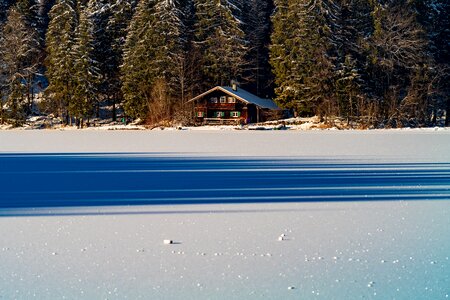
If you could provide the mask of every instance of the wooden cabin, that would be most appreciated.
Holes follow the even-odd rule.
[[[193,111],[195,123],[199,125],[216,124],[244,124],[262,122],[282,118],[283,112],[272,100],[261,98],[239,87],[235,86],[231,87],[227,86],[217,86],[194,98],[188,101],[193,104]]]

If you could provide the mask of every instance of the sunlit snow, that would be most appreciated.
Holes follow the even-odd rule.
[[[450,166],[450,135],[449,131],[304,132],[178,131],[166,132],[0,131],[1,188],[3,192],[0,211],[0,298],[11,299],[333,299],[447,299],[450,292]],[[79,199],[95,199],[96,206],[66,206]],[[150,204],[155,194],[163,200],[157,205],[134,205],[145,197]],[[29,205],[33,191],[44,207]],[[113,205],[127,193],[129,205]],[[69,190],[51,186],[53,181],[74,188]],[[13,165],[33,158],[34,166]],[[128,178],[158,178],[148,176],[163,176],[152,182]],[[64,165],[65,160],[78,162],[73,165]],[[201,178],[207,185],[196,182],[193,178]],[[16,199],[16,206],[5,198]],[[179,205],[174,198],[185,198]],[[97,177],[98,182],[87,182]]]

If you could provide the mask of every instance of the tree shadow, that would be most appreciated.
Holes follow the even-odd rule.
[[[270,203],[307,202],[382,201],[417,200],[450,200],[450,163],[383,163],[337,159],[295,158],[283,159],[275,158],[197,157],[185,155],[175,156],[162,153],[94,153],[68,154],[0,154],[0,212],[10,208],[75,207],[204,204]]]

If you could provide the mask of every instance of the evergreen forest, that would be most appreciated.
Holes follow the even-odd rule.
[[[0,122],[21,126],[28,116],[36,114],[53,115],[68,124],[74,119],[87,122],[94,118],[117,120],[122,114],[149,124],[176,120],[189,123],[189,99],[217,85],[230,85],[230,81],[237,81],[241,87],[261,97],[274,99],[278,105],[296,116],[316,116],[325,121],[337,118],[369,127],[382,128],[433,126],[448,126],[450,122],[450,2],[446,0],[0,0]]]

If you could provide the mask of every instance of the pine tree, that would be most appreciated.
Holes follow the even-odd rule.
[[[289,0],[275,0],[275,12],[272,19],[273,25],[273,31],[271,36],[270,55],[270,61],[275,78],[276,87],[275,92],[277,96],[277,100],[278,104],[285,108],[292,108],[295,106],[293,102],[295,98],[297,98],[296,94],[291,86],[294,82],[293,65],[297,63],[297,59],[294,57],[289,57],[292,53],[293,44],[288,42],[294,39],[294,23],[290,21],[295,16],[289,5]]]
[[[425,0],[423,1],[417,1],[416,4],[420,22],[424,25],[429,42],[428,46],[428,50],[431,54],[428,60],[432,60],[430,81],[432,82],[433,98],[434,105],[433,106],[434,111],[433,114],[434,126],[439,111],[446,111],[445,126],[450,125],[450,88],[448,83],[450,80],[450,52],[449,48],[450,42],[450,2],[443,0]]]
[[[72,51],[74,63],[73,67],[74,85],[74,98],[69,105],[69,113],[80,121],[84,118],[89,118],[92,114],[94,104],[98,96],[99,69],[96,67],[97,63],[93,57],[94,53],[93,32],[94,27],[91,19],[87,15],[87,10],[80,6],[79,11],[79,24],[76,31],[75,44]]]
[[[87,13],[89,20],[92,24],[92,41],[93,45],[92,56],[97,63],[97,65],[100,76],[97,89],[99,94],[95,107],[99,108],[100,104],[99,101],[111,98],[110,85],[111,79],[110,65],[110,61],[115,54],[113,51],[111,37],[108,33],[108,22],[112,17],[114,12],[111,7],[109,0],[90,0],[87,5]],[[100,109],[97,109],[97,114]]]
[[[110,6],[110,11],[115,12],[109,17],[106,29],[107,40],[110,42],[110,56],[106,57],[104,63],[105,67],[104,78],[106,93],[106,97],[112,102],[112,118],[114,122],[116,119],[116,104],[121,102],[123,98],[121,88],[122,90],[122,82],[120,76],[120,67],[123,62],[123,49],[127,33],[127,29],[134,13],[137,4],[135,0],[119,0]]]
[[[293,108],[302,114],[325,113],[328,106],[327,101],[332,93],[332,63],[328,55],[330,48],[330,28],[325,19],[324,14],[330,9],[325,1],[318,1],[312,2],[306,1],[280,0],[275,2],[277,9],[273,17],[274,30],[272,35],[271,56],[271,63],[275,78],[277,101],[282,107]]]
[[[17,0],[16,4],[15,6],[18,11],[23,17],[28,26],[35,28],[39,27],[38,26],[38,17],[39,19],[38,10],[38,5],[37,1],[33,0]]]
[[[361,76],[357,67],[357,63],[349,53],[342,64],[337,71],[335,79],[335,87],[337,99],[337,110],[339,116],[347,118],[347,122],[349,123],[350,119],[360,115],[360,109],[362,108],[361,101],[363,98],[361,90]]]
[[[245,2],[243,13],[243,28],[248,44],[246,56],[246,66],[243,78],[245,87],[250,91],[261,97],[266,97],[272,93],[271,80],[272,82],[269,60],[269,51],[271,23],[270,19],[273,9],[273,2],[270,0],[251,0]]]
[[[48,54],[46,62],[47,70],[46,75],[49,81],[49,85],[46,91],[47,96],[50,102],[50,109],[59,116],[64,118],[67,123],[69,120],[68,108],[73,100],[74,89],[76,85],[74,75],[74,55],[75,35],[78,24],[78,18],[76,8],[76,4],[74,0],[58,0],[49,13],[50,17],[49,27],[46,36],[46,49]]]
[[[42,19],[39,13],[40,4],[38,0],[18,0],[15,6],[20,14],[23,16],[26,25],[30,31],[30,35],[34,38],[32,55],[28,56],[28,60],[23,63],[29,66],[33,66],[34,71],[30,73],[26,81],[27,97],[28,104],[27,107],[27,113],[31,112],[34,93],[34,87],[37,83],[40,77],[37,73],[42,71],[44,62],[43,60],[45,53],[43,45],[44,45],[43,28]]]
[[[368,49],[367,37],[373,34],[373,21],[371,16],[372,8],[369,0],[343,0],[337,4],[331,28],[332,32],[331,40],[333,45],[331,53],[334,63],[334,77],[337,114],[348,119],[355,117],[369,117],[367,109],[368,105],[367,101],[368,97],[366,83],[367,79],[365,68],[368,63],[367,58],[369,56]]]
[[[435,55],[435,59],[440,67],[440,70],[438,88],[440,96],[440,102],[444,102],[446,113],[445,125],[450,127],[450,85],[447,83],[450,82],[450,34],[450,1],[440,0],[439,3],[440,9],[438,13],[437,28],[437,33],[433,40],[438,50]]]
[[[179,1],[165,0],[147,0],[139,3],[137,10],[131,22],[126,42],[124,48],[124,61],[122,68],[123,93],[125,101],[124,105],[126,113],[135,118],[156,120],[167,117],[170,112],[172,94],[175,89],[175,84],[173,80],[176,67],[176,60],[182,50],[181,29],[183,25]]]
[[[3,114],[3,98],[7,99],[7,105],[10,111],[10,116],[16,126],[24,120],[25,114],[30,112],[31,106],[30,89],[32,85],[33,79],[37,71],[37,64],[36,60],[38,45],[37,37],[35,31],[27,25],[26,18],[20,13],[18,8],[14,7],[9,10],[8,17],[6,22],[1,31],[0,38],[0,94],[2,101],[2,116]]]
[[[215,85],[228,85],[232,79],[239,79],[242,74],[245,61],[246,45],[244,38],[244,34],[239,25],[239,20],[233,15],[228,2],[221,0],[195,0],[196,15],[195,34],[197,51],[202,54],[202,59],[200,63],[202,88],[207,89]]]
[[[46,54],[47,54],[45,50],[46,46],[46,34],[49,24],[49,11],[53,6],[56,0],[37,0],[37,4],[33,8],[36,13],[36,19],[35,17],[36,26],[36,30],[39,37],[40,46],[39,63],[39,70],[41,74],[45,74],[45,66]],[[38,79],[42,81],[42,78]]]
[[[180,10],[182,18],[182,25],[180,29],[181,51],[175,56],[175,63],[174,84],[176,87],[176,93],[178,93],[180,100],[177,104],[178,108],[185,109],[184,105],[186,100],[193,97],[197,88],[196,82],[198,74],[196,70],[198,66],[198,52],[195,51],[195,38],[194,34],[195,14],[195,8],[193,0],[189,0],[187,1],[180,1]]]

